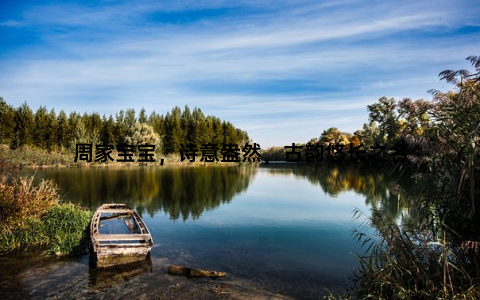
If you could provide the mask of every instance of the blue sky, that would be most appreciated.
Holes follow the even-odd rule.
[[[306,1],[77,1],[2,1],[0,5],[0,96],[15,107],[26,101],[35,110],[41,105],[58,110],[111,114],[130,107],[164,114],[176,105],[201,108],[204,113],[220,117],[247,131],[253,140],[265,148],[275,145],[282,146],[319,136],[323,130],[334,126],[349,133],[359,129],[368,118],[366,105],[374,103],[381,96],[431,99],[427,89],[449,90],[451,86],[438,80],[438,73],[446,69],[469,68],[466,56],[480,54],[480,1]]]

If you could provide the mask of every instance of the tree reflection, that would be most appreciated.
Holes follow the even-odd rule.
[[[140,214],[147,213],[152,216],[159,211],[167,213],[173,220],[190,218],[197,219],[206,211],[215,209],[223,203],[229,203],[239,192],[246,191],[258,168],[248,165],[241,166],[181,167],[102,168],[66,169],[59,172],[46,172],[60,187],[66,200],[94,209],[104,203],[122,202],[135,207]],[[408,211],[412,211],[411,204],[403,188],[398,187],[404,183],[397,181],[399,176],[386,168],[381,168],[338,165],[278,164],[261,165],[268,170],[270,175],[292,175],[298,178],[308,180],[311,184],[319,186],[327,194],[332,197],[339,197],[343,192],[352,191],[365,197],[365,203],[373,209],[381,210],[388,218],[395,220],[402,216],[409,216]]]
[[[61,187],[65,194],[64,199],[79,204],[95,208],[104,203],[121,202],[136,208],[139,214],[147,213],[152,216],[159,211],[165,212],[174,220],[181,218],[185,220],[189,218],[198,219],[205,210],[212,210],[224,203],[230,202],[236,194],[246,190],[255,172],[255,169],[242,166],[223,167],[190,167],[169,168],[159,167],[109,169],[99,168],[77,169],[66,170],[48,175]]]
[[[344,165],[331,165],[327,164],[321,165],[297,164],[271,164],[266,168],[269,168],[273,174],[292,174],[299,178],[305,178],[314,185],[319,185],[325,193],[333,197],[337,197],[343,192],[352,191],[365,197],[365,201],[367,205],[376,210],[380,210],[389,218],[394,220],[405,214],[410,206],[401,186],[402,182],[397,182],[399,175],[386,168],[364,167]]]

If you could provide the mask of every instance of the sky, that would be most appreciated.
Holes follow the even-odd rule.
[[[331,127],[352,133],[368,121],[367,105],[375,103],[380,97],[431,99],[430,88],[446,91],[453,87],[437,78],[440,72],[447,69],[470,69],[466,57],[480,54],[480,1],[457,0],[453,1],[348,1],[279,0],[191,1],[20,1],[0,0],[0,97],[16,108],[25,101],[35,110],[44,105],[50,109],[112,115],[122,109],[133,108],[138,112],[143,106],[148,114],[153,111],[164,115],[175,106],[199,107],[206,115],[214,115],[248,132],[253,142],[259,143],[263,149],[307,141]]]

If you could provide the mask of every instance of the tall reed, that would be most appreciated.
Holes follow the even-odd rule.
[[[43,180],[37,185],[33,184],[34,177],[18,177],[10,178],[3,176],[0,180],[0,252],[16,250],[24,250],[34,247],[46,247],[49,253],[60,255],[81,253],[86,247],[88,226],[92,213],[73,204],[59,203],[58,193],[59,189],[51,180]]]
[[[392,221],[387,219],[378,211],[373,211],[371,217],[367,219],[366,226],[373,226],[379,239],[367,235],[361,230],[354,231],[354,237],[366,247],[364,255],[356,255],[360,266],[354,274],[355,287],[353,292],[358,298],[385,299],[446,299],[463,298],[472,299],[480,297],[480,288],[477,281],[468,271],[469,265],[467,257],[462,249],[453,247],[447,239],[449,230],[435,212],[435,210],[431,210],[430,220],[435,223],[436,230],[420,230],[410,231]],[[356,210],[355,215],[360,216],[360,212]]]

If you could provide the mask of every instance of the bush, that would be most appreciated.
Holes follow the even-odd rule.
[[[43,181],[37,186],[33,186],[33,177],[29,178],[21,177],[9,179],[4,175],[0,180],[0,218],[1,222],[0,233],[0,252],[16,250],[25,250],[31,247],[45,246],[51,254],[60,255],[81,254],[86,247],[88,242],[88,226],[92,213],[72,204],[59,203],[57,185],[49,180]]]
[[[88,227],[92,213],[70,203],[68,204],[59,204],[54,206],[45,213],[42,218],[42,224],[48,239],[49,252],[56,255],[71,254],[81,254],[87,248],[88,242]]]
[[[59,201],[58,194],[59,189],[51,180],[42,180],[40,184],[36,186],[33,185],[33,176],[29,178],[21,177],[17,177],[10,179],[6,176],[0,177],[0,219],[2,222],[3,230],[11,229],[22,225],[27,218],[35,218],[39,216]]]
[[[46,239],[43,230],[43,225],[41,219],[37,218],[26,218],[21,225],[13,227],[8,227],[4,228],[0,233],[0,252],[4,252],[22,249],[26,250],[31,247],[36,247],[46,243]]]

